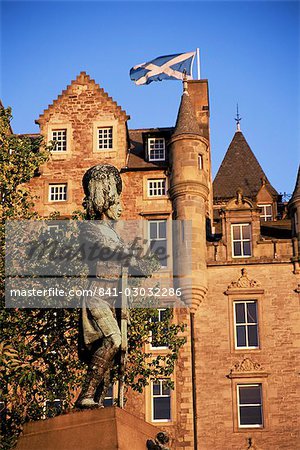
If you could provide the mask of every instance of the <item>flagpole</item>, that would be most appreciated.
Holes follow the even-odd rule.
[[[199,48],[196,49],[197,59],[197,75],[199,81],[200,79],[200,59],[199,52]]]

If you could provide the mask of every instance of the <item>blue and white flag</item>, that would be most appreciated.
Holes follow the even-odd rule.
[[[196,52],[187,52],[189,53],[184,53],[162,56],[156,58],[148,62],[134,66],[130,71],[130,78],[134,81],[136,85],[148,84],[154,81],[161,81],[166,79],[171,80],[178,79],[183,80],[183,74],[185,71],[187,80],[192,79],[192,66]]]

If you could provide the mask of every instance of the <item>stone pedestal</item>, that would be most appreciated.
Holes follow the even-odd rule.
[[[23,433],[18,442],[16,450],[146,450],[146,443],[147,439],[154,438],[159,430],[152,425],[147,423],[122,409],[115,407],[106,408],[82,411],[76,411],[49,419],[36,422],[32,422],[25,425]]]

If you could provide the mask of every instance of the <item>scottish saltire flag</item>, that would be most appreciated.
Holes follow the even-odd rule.
[[[186,76],[188,80],[192,78],[192,67],[196,51],[187,53],[182,53],[157,57],[151,61],[134,66],[130,71],[130,78],[134,81],[136,85],[148,84],[154,81],[161,81],[166,79],[171,80],[183,79],[183,74],[186,70]]]

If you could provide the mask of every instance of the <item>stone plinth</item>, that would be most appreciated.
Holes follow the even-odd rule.
[[[23,433],[19,440],[16,450],[130,450],[145,450],[147,439],[154,438],[159,430],[150,424],[119,408],[113,407],[107,408],[73,412],[53,418],[36,422],[32,422],[25,425]]]

